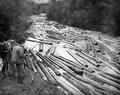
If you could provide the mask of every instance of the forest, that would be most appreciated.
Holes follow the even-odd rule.
[[[0,40],[1,42],[5,40],[12,39],[18,39],[25,35],[25,32],[31,24],[32,23],[27,23],[25,20],[26,17],[33,15],[39,14],[43,12],[47,14],[47,16],[48,20],[52,20],[56,21],[65,25],[69,25],[71,26],[89,30],[102,32],[103,33],[114,36],[120,36],[120,31],[119,33],[120,27],[120,4],[120,0],[52,0],[55,1],[49,4],[35,4],[32,2],[28,2],[28,0],[0,0]]]
[[[120,27],[120,0],[63,0],[55,2],[48,8],[47,14],[48,18],[48,19],[57,21],[63,24],[72,26],[77,27],[84,29],[95,31],[97,31],[113,36],[120,36],[120,31],[119,33]]]
[[[31,24],[31,22],[28,23],[26,20],[26,18],[39,12],[40,11],[36,9],[36,4],[32,3],[34,2],[29,2],[26,0],[0,0],[0,40],[1,42],[9,39],[13,39],[18,40],[23,37],[25,36],[25,32]],[[38,5],[37,6],[38,8]]]

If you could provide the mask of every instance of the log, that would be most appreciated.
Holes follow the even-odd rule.
[[[44,47],[43,43],[39,43],[39,52],[43,52]]]
[[[43,57],[38,51],[37,54],[49,67],[53,69],[52,70],[56,73],[55,74],[59,76],[61,75],[56,69],[56,67],[55,69],[53,65],[52,67],[51,61],[46,57]]]
[[[84,71],[84,73],[88,76],[90,77],[88,78],[92,78],[90,79],[95,80],[103,83],[104,84],[105,83],[114,87],[120,90],[120,85],[110,80],[103,78],[105,77],[100,77],[97,73],[97,75],[89,73],[89,72]]]
[[[74,72],[66,66],[64,64],[60,63],[60,64],[55,61],[57,60],[54,60],[54,59],[50,57],[50,58],[46,56],[50,61],[51,59],[51,62],[55,64],[61,68],[65,71],[71,74],[75,73]]]
[[[74,81],[76,81],[79,86],[84,88],[83,91],[85,88],[86,93],[89,93],[93,95],[98,95],[101,94],[94,90],[96,88],[92,88],[94,87],[86,83],[76,79],[76,78],[73,77],[67,74],[65,74],[65,76]]]
[[[95,92],[96,91],[99,93],[101,93],[101,95],[113,95],[113,94],[106,91],[105,91],[98,89],[95,88]]]
[[[90,58],[83,54],[79,52],[76,52],[76,55],[84,59],[94,66],[99,67],[100,65],[96,63],[96,61]]]
[[[47,41],[58,44],[60,43],[57,39],[57,41],[53,39],[49,38],[47,38],[47,40],[45,41]]]
[[[67,75],[62,75],[65,79],[75,86],[83,93],[86,95],[93,95],[89,92],[91,91],[89,91],[85,88],[77,83],[76,81],[71,79],[72,78],[65,76]]]
[[[63,67],[65,65],[66,66],[76,73],[76,74],[83,75],[83,70],[79,69],[81,68],[74,67],[74,66],[67,63],[63,61],[52,56],[49,56],[49,58],[53,59],[55,63],[56,61],[58,64],[62,64]]]
[[[120,75],[120,71],[116,68],[113,66],[111,66],[111,64],[105,60],[103,56],[99,55],[97,55],[99,60],[101,60],[103,64],[104,64],[109,67],[109,68],[113,70],[119,75]]]
[[[40,76],[42,78],[46,80],[47,80],[46,76],[44,74],[37,64],[36,60],[32,60],[34,66],[37,72]]]
[[[89,37],[93,44],[94,45],[99,45],[97,41],[92,37]]]
[[[35,42],[40,43],[51,45],[54,44],[46,41],[39,41],[31,40],[27,39],[27,41]]]
[[[88,79],[84,77],[84,78],[77,75],[75,75],[74,78],[76,78],[78,80],[91,85],[96,88],[102,90],[106,91],[113,94],[118,94],[119,95],[120,93],[120,91],[115,91],[111,89],[111,90],[104,86],[105,85],[99,85],[101,84],[97,83],[92,80]],[[69,77],[69,74],[66,75]]]
[[[101,43],[101,47],[102,45],[111,58],[115,57],[114,56],[113,52],[111,52],[111,50],[115,52],[115,51],[112,47],[107,45],[103,42],[96,39],[97,43],[98,41],[100,45]],[[118,51],[117,50],[117,52],[118,52]]]
[[[50,53],[50,52],[52,48],[51,46],[46,52],[45,55],[51,54]]]
[[[103,77],[107,78],[108,79],[117,83],[118,84],[120,84],[120,80],[113,77],[107,75],[101,72],[102,73],[97,73]]]
[[[75,87],[75,86],[70,83],[65,79],[61,76],[55,76],[53,72],[50,72],[51,74],[56,80],[59,85],[67,91],[68,91],[68,94],[70,91],[71,94],[76,95],[86,95],[82,93]]]
[[[28,62],[29,64],[28,57],[27,55],[24,59],[24,62],[25,68],[26,66],[29,70],[29,66]]]
[[[56,85],[56,82],[46,69],[42,63],[37,59],[37,55],[35,54],[33,50],[29,50],[32,55],[37,62],[37,64],[40,68],[44,74],[47,78],[49,82],[55,85]]]
[[[75,66],[79,65],[77,66],[84,70],[86,70],[92,73],[94,72],[94,71],[81,65],[74,62],[63,57],[62,56],[52,55],[53,56],[60,59],[61,60],[62,60],[68,63],[73,65],[74,64]]]
[[[56,46],[52,46],[51,50],[50,48],[50,53],[48,54],[54,54],[56,49]]]
[[[51,54],[54,54],[57,47],[55,45],[51,52]]]
[[[88,65],[87,64],[82,62],[79,60],[78,61],[78,57],[69,50],[69,52],[67,49],[68,54],[70,54],[77,62],[86,67],[88,67]]]
[[[100,65],[98,64],[97,63],[101,63],[101,61],[95,58],[88,54],[83,51],[80,51],[82,52],[78,52],[89,58],[95,61],[98,62],[94,64],[96,65]]]
[[[104,74],[109,76],[113,78],[115,78],[119,80],[120,80],[120,76],[118,75],[110,74],[112,73],[103,72]]]
[[[81,77],[76,76],[78,75],[72,74],[68,72],[70,75],[78,79],[79,80],[91,85],[99,89],[103,89],[102,90],[104,89],[108,91],[109,91],[109,89],[103,86],[102,88],[101,85],[98,84],[92,80],[85,79]],[[116,92],[114,91],[112,92],[118,93],[120,92]],[[111,92],[111,91],[110,90],[110,92]]]

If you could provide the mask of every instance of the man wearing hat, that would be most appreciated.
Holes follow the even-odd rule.
[[[13,47],[11,61],[12,64],[16,65],[17,77],[17,81],[22,84],[25,77],[24,72],[23,65],[24,67],[24,58],[26,55],[24,52],[25,50],[23,45],[25,41],[25,38],[23,38],[19,40],[17,45]],[[14,75],[15,77],[15,72]]]

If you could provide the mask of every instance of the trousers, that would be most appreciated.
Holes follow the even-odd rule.
[[[23,83],[23,82],[25,78],[24,65],[20,63],[15,62],[12,62],[11,66],[10,64],[11,69],[10,67],[11,71],[10,69],[11,73],[11,76],[14,77],[15,77],[15,74],[17,74],[17,79],[18,83]]]

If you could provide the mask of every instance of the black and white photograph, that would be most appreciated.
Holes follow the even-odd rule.
[[[120,0],[0,0],[0,95],[120,95]]]

